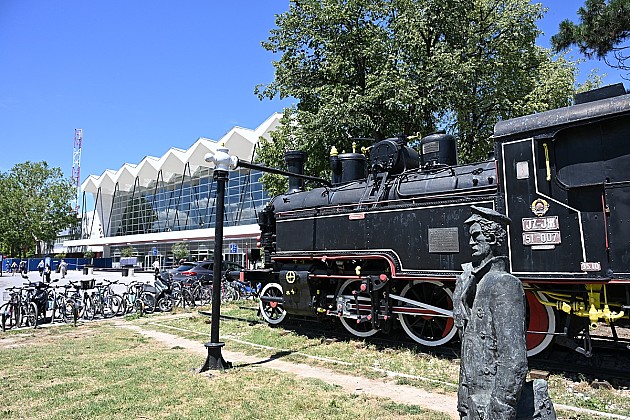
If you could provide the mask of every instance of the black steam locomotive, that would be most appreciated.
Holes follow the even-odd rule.
[[[332,184],[303,192],[300,174],[305,153],[289,152],[286,157],[290,168],[289,191],[274,198],[259,218],[264,269],[241,272],[242,279],[262,283],[260,310],[265,320],[273,325],[282,322],[287,314],[338,318],[347,330],[361,338],[400,327],[416,342],[426,346],[440,346],[452,340],[456,333],[452,317],[452,292],[462,264],[471,260],[468,232],[463,223],[470,215],[470,205],[490,207],[512,218],[506,246],[512,273],[521,279],[527,294],[528,355],[540,353],[555,340],[588,356],[591,352],[589,330],[605,323],[612,327],[612,339],[617,339],[615,327],[628,327],[630,307],[630,96],[620,84],[582,94],[573,106],[499,122],[494,129],[495,150],[492,160],[458,166],[454,137],[438,132],[421,139],[418,152],[403,138],[390,138],[372,145],[368,158],[363,153],[331,153]]]

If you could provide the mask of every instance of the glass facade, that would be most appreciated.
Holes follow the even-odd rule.
[[[168,267],[177,266],[177,262],[173,256],[172,248],[174,243],[154,243],[134,244],[115,246],[111,246],[110,255],[113,260],[113,267],[118,269],[122,249],[131,247],[139,265],[145,268],[150,268],[154,260],[158,259],[161,267]],[[256,247],[256,240],[252,238],[241,238],[237,239],[225,239],[223,245],[223,260],[235,262],[245,266],[247,263],[246,254],[248,250]],[[214,252],[214,241],[185,241],[186,245],[189,250],[189,254],[186,259],[192,261],[202,261],[205,259],[212,260]]]
[[[212,171],[206,167],[201,167],[191,174],[188,164],[182,175],[175,176],[165,183],[161,173],[146,187],[137,185],[129,191],[115,191],[109,220],[104,221],[106,236],[111,237],[209,228],[215,227],[215,204],[216,194]],[[258,171],[240,169],[229,172],[229,179],[226,185],[224,227],[256,224],[258,213],[270,198],[259,181],[262,174]]]

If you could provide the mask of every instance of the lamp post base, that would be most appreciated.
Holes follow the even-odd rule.
[[[232,363],[224,360],[221,353],[221,348],[226,344],[222,342],[215,343],[209,342],[204,344],[208,351],[208,354],[205,362],[203,366],[199,369],[198,373],[202,373],[211,370],[223,370],[227,369],[232,368]]]

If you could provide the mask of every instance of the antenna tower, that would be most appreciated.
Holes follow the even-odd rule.
[[[82,129],[74,129],[74,139],[73,156],[72,179],[72,183],[76,190],[74,208],[77,213],[79,212],[80,179],[80,166],[82,143],[83,136]]]

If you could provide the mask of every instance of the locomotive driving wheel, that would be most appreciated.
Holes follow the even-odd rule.
[[[356,322],[362,317],[370,315],[371,311],[371,300],[369,294],[365,293],[359,293],[359,287],[362,281],[350,279],[344,282],[340,288],[339,297],[343,297],[345,304],[344,313],[347,314],[339,319],[343,326],[352,334],[359,337],[370,337],[377,333],[378,329],[373,329],[371,321],[361,322]],[[355,296],[352,291],[357,291],[358,308],[355,302]]]
[[[279,298],[283,298],[283,291],[281,286],[277,283],[269,283],[263,287],[260,293],[261,299],[259,305],[260,313],[264,320],[270,324],[277,325],[281,323],[286,318],[286,312],[283,307],[282,303],[272,301],[270,302],[264,302],[263,297]]]
[[[450,341],[457,333],[452,316],[438,313],[402,302],[400,312],[406,312],[417,311],[417,314],[399,313],[399,318],[401,325],[410,338],[420,344],[431,347],[440,346]],[[402,297],[410,300],[419,302],[452,312],[453,307],[452,292],[440,282],[432,281],[416,281],[406,284],[401,293]]]
[[[556,326],[555,315],[552,307],[542,304],[540,300],[547,302],[547,298],[542,294],[529,290],[525,291],[526,301],[526,317],[527,333],[526,337],[527,351],[527,357],[532,356],[541,352],[551,344]]]

